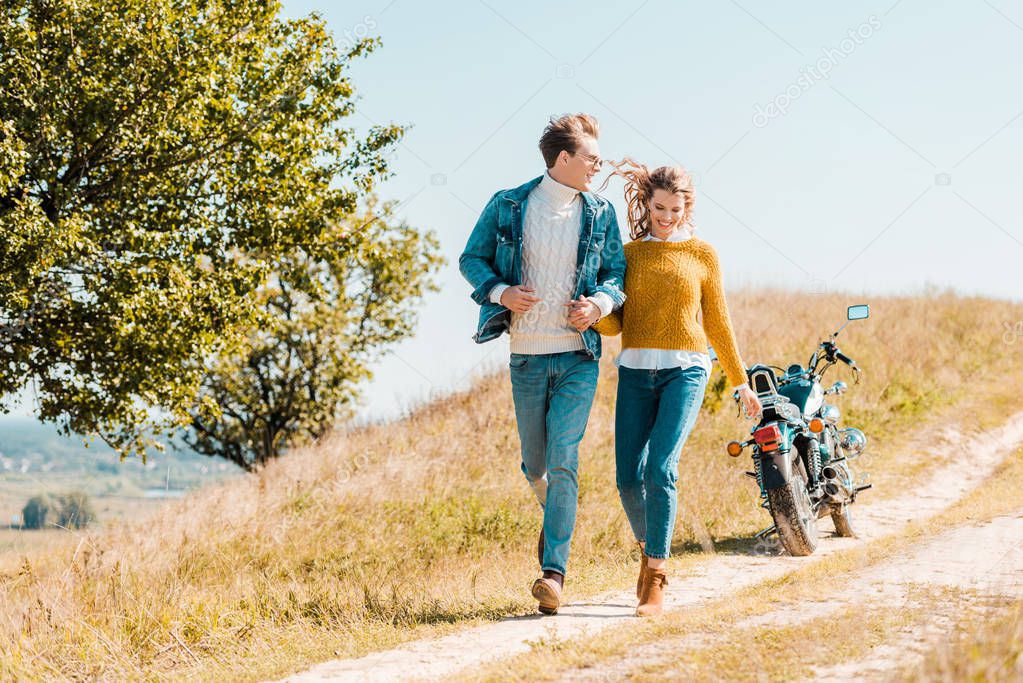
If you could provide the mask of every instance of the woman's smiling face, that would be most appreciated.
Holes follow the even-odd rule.
[[[651,224],[651,234],[658,239],[663,239],[680,227],[684,214],[684,198],[681,193],[673,194],[661,188],[656,188],[648,204]]]

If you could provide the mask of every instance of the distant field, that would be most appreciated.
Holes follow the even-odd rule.
[[[28,418],[6,417],[0,420],[0,554],[38,548],[48,536],[66,534],[63,530],[43,531],[20,530],[21,511],[28,499],[41,493],[58,494],[79,490],[89,494],[98,517],[97,527],[113,520],[136,519],[158,509],[168,500],[179,497],[186,492],[240,473],[239,468],[229,462],[206,457],[187,450],[168,449],[166,453],[150,452],[145,465],[138,457],[120,462],[117,454],[100,441],[92,442],[87,448],[82,437],[62,437],[54,427]]]
[[[68,536],[74,532],[59,528],[40,530],[28,530],[5,525],[0,527],[0,568],[19,563],[20,554],[67,543]],[[168,503],[170,499],[112,496],[102,496],[93,498],[93,504],[99,520],[95,525],[97,530],[116,520],[140,520],[152,514]],[[3,510],[5,514],[9,506],[12,515],[20,513],[21,507],[24,501],[19,497],[5,493]]]

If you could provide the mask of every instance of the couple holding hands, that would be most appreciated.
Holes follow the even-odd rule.
[[[626,516],[642,552],[637,592],[639,616],[661,613],[677,505],[676,481],[681,450],[696,421],[711,370],[708,341],[748,415],[757,415],[762,407],[750,386],[735,340],[724,295],[719,261],[713,246],[694,235],[691,221],[694,192],[691,176],[680,166],[664,166],[651,170],[630,160],[615,164],[613,174],[624,178],[631,241],[623,245],[613,205],[590,189],[601,164],[596,119],[583,113],[550,120],[538,143],[547,171],[515,189],[499,191],[490,199],[470,235],[459,261],[460,271],[473,288],[471,298],[482,307],[474,340],[480,344],[510,332],[510,376],[521,451],[521,469],[543,509],[543,522],[537,549],[542,574],[531,587],[542,613],[553,614],[560,608],[578,497],[578,447],[584,433],[596,388],[602,335],[622,335],[622,351],[615,360],[619,376],[615,413],[616,484]]]

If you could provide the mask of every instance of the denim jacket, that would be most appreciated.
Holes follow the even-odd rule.
[[[498,284],[522,284],[522,229],[528,195],[541,181],[542,176],[513,189],[498,192],[490,199],[477,222],[459,259],[460,272],[473,288],[471,298],[481,306],[477,330],[473,338],[477,343],[484,343],[498,337],[511,326],[511,311],[502,305],[489,301],[489,292]],[[582,227],[577,252],[577,274],[574,298],[605,292],[611,299],[616,309],[624,303],[623,280],[626,266],[618,224],[613,206],[605,198],[583,191]],[[601,357],[600,334],[589,327],[581,333],[586,351],[594,360]]]

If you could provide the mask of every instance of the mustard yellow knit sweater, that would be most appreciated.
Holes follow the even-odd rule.
[[[623,335],[622,348],[645,348],[672,349],[707,352],[708,337],[731,386],[747,383],[746,372],[737,347],[724,294],[718,257],[712,245],[694,236],[686,241],[675,242],[634,240],[625,245],[626,269],[624,289],[627,298],[622,307],[596,323],[593,328],[605,336]],[[697,317],[701,311],[702,327]]]

